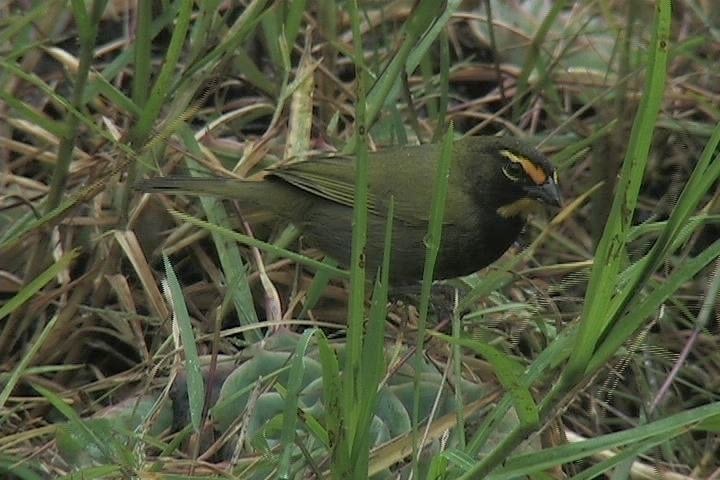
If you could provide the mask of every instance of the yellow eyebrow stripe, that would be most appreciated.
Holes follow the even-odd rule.
[[[548,181],[547,175],[543,169],[524,156],[519,156],[508,150],[502,150],[500,153],[511,161],[520,164],[525,172],[536,185],[543,185]]]

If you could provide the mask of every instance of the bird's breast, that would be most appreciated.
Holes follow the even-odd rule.
[[[518,237],[522,229],[524,222],[518,218],[504,218],[499,217],[487,220],[478,220],[472,229],[465,225],[449,225],[443,231],[440,251],[436,268],[438,279],[451,278],[470,274],[482,269],[494,262],[506,252]]]
[[[468,215],[463,222],[450,223],[443,227],[434,278],[443,279],[458,277],[478,271],[498,259],[518,237],[524,223],[519,217],[505,218],[493,214],[491,218],[475,219]],[[322,205],[315,204],[305,212],[299,225],[310,243],[345,266],[349,266],[352,235],[351,208],[329,202]],[[418,282],[422,277],[427,246],[425,242],[428,226],[426,222],[407,223],[400,219],[394,219],[393,227],[391,257],[391,282],[396,285]],[[378,215],[370,215],[368,219],[368,234],[365,252],[366,266],[370,275],[374,275],[382,263],[386,218]]]

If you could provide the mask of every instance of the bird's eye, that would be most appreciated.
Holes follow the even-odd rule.
[[[502,170],[506,177],[514,181],[519,181],[519,180],[523,174],[523,168],[521,164],[516,162],[511,161],[505,164],[502,168]]]

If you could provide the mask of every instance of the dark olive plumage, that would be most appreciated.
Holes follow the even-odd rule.
[[[468,137],[454,142],[442,236],[435,277],[441,279],[466,275],[487,266],[503,254],[519,236],[525,220],[523,213],[533,202],[560,204],[554,168],[541,153],[517,139],[504,137]],[[164,177],[142,181],[136,186],[141,191],[177,194],[211,195],[236,200],[244,208],[269,212],[298,226],[310,243],[346,266],[349,261],[352,230],[351,226],[355,163],[348,157],[317,157],[272,169],[262,182],[219,178]],[[392,241],[391,280],[394,284],[411,283],[422,278],[430,204],[441,147],[438,143],[382,149],[369,155],[369,220],[366,259],[369,269],[375,269],[381,261],[388,200],[393,196],[395,203],[394,228]]]

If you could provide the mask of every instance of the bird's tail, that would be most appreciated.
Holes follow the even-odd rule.
[[[215,177],[195,177],[172,176],[168,177],[158,177],[139,181],[134,186],[135,190],[147,193],[163,193],[172,195],[185,194],[203,196],[214,196],[227,198],[231,199],[247,193],[247,191],[252,189],[253,182],[227,178]]]
[[[172,195],[183,194],[201,196],[212,196],[230,200],[236,200],[249,213],[260,213],[264,212],[291,219],[301,217],[303,210],[307,207],[306,196],[295,188],[273,178],[268,178],[259,181],[217,177],[194,177],[171,176],[167,177],[159,177],[138,181],[133,188],[139,191],[149,193],[162,193]]]

